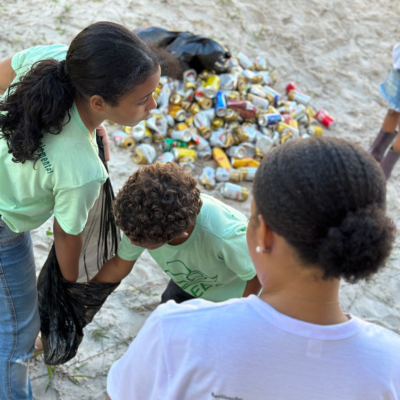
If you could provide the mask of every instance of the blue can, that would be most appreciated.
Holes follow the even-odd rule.
[[[218,91],[218,92],[215,99],[215,105],[216,115],[219,117],[224,117],[226,114],[227,108],[227,104],[225,96],[222,91]]]
[[[282,121],[282,117],[281,114],[263,114],[259,116],[262,117],[264,117],[266,120],[266,125],[269,126],[274,125]]]

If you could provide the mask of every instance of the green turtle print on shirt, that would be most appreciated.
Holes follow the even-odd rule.
[[[182,289],[191,294],[195,297],[201,297],[206,291],[212,287],[217,287],[222,285],[216,283],[218,279],[218,275],[210,277],[198,270],[192,270],[187,267],[185,263],[179,260],[174,260],[176,261],[167,262],[167,269],[164,270],[171,278],[175,283],[179,285]]]

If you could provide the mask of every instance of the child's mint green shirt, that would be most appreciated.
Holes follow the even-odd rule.
[[[82,122],[74,102],[73,107],[70,111],[71,119],[63,128],[62,132],[58,135],[45,134],[42,140],[42,145],[38,152],[40,158],[33,169],[33,162],[14,163],[5,139],[0,139],[0,216],[13,232],[22,232],[34,229],[42,225],[53,213],[63,230],[70,234],[77,234],[82,231],[86,223],[88,214],[99,194],[100,188],[107,178],[107,173],[98,155],[98,148],[95,140]],[[68,47],[64,45],[34,47],[16,54],[12,59],[12,67],[17,75],[13,82],[18,81],[23,74],[27,72],[33,63],[42,59],[53,58],[59,60],[65,59]]]
[[[220,302],[233,298],[242,297],[247,281],[255,277],[256,273],[248,251],[246,239],[246,232],[248,221],[244,215],[214,198],[205,194],[201,195],[203,205],[196,221],[195,227],[190,236],[184,243],[175,246],[167,244],[155,250],[149,250],[149,253],[171,279],[185,291],[193,296],[216,302]],[[145,249],[131,244],[129,239],[124,235],[118,251],[119,257],[125,260],[137,260]]]

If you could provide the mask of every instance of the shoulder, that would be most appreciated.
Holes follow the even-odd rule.
[[[23,50],[13,56],[12,61],[12,67],[17,74],[20,75],[25,72],[36,62],[42,60],[52,58],[59,60],[65,59],[68,48],[67,45],[56,44],[56,45],[41,46],[37,46]]]
[[[233,311],[244,307],[247,302],[246,299],[238,298],[231,299],[223,302],[217,303],[216,303],[199,298],[187,301],[181,304],[177,304],[176,302],[171,300],[164,304],[162,304],[154,311],[152,316],[162,322],[175,322],[179,320],[192,320],[198,324],[202,319],[204,317],[208,319],[216,319],[221,315],[236,315]]]
[[[247,227],[248,221],[244,214],[235,209],[208,195],[201,194],[203,205],[200,212],[200,223],[202,228],[207,230],[220,238],[225,239],[238,229],[245,231]]]
[[[363,327],[363,331],[362,329],[364,339],[369,342],[371,346],[375,347],[378,349],[385,349],[390,352],[395,350],[396,354],[400,354],[400,335],[390,330],[372,323],[359,319],[359,320]],[[400,357],[399,360],[400,363]]]

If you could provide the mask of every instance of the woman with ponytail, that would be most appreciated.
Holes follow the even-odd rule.
[[[116,23],[100,22],[88,27],[78,34],[69,47],[63,45],[39,46],[23,51],[0,63],[0,126],[0,400],[33,399],[28,374],[28,361],[33,351],[35,339],[39,330],[35,267],[29,231],[43,224],[54,214],[54,240],[57,258],[64,278],[74,282],[78,275],[78,261],[82,244],[81,234],[87,220],[88,214],[100,192],[100,188],[107,178],[107,173],[98,155],[96,134],[102,137],[107,149],[108,139],[102,122],[108,119],[124,125],[133,126],[143,120],[156,105],[152,96],[160,78],[160,69],[156,55],[132,32]],[[106,160],[110,156],[106,150]]]
[[[394,242],[395,227],[386,214],[386,193],[385,176],[373,157],[356,145],[335,138],[312,138],[307,140],[291,141],[269,153],[260,164],[254,180],[251,214],[247,231],[247,243],[262,289],[262,294],[216,304],[201,299],[191,300],[179,305],[171,302],[161,305],[150,317],[124,356],[114,364],[108,375],[107,390],[111,400],[134,399],[238,399],[355,400],[400,399],[400,337],[393,332],[343,312],[339,303],[339,288],[341,279],[350,283],[372,279],[384,266]]]

